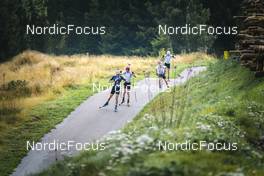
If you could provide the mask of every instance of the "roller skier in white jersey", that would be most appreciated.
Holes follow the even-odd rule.
[[[162,81],[163,79],[165,83],[168,88],[169,88],[168,81],[167,83],[166,76],[166,66],[163,65],[161,61],[158,61],[158,64],[156,68],[156,73],[159,79],[159,88],[162,88]]]
[[[167,80],[170,81],[170,75],[171,61],[174,56],[170,54],[172,53],[169,51],[167,51],[166,55],[164,57],[164,65],[166,66],[167,70]]]
[[[131,84],[131,80],[134,76],[135,78],[135,76],[134,72],[131,72],[130,64],[127,64],[129,65],[125,68],[125,72],[122,75],[125,80],[124,85],[124,90],[122,100],[123,101],[119,104],[121,105],[125,103],[125,97],[127,93],[127,106],[130,106],[130,98]]]

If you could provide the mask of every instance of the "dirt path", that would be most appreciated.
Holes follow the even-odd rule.
[[[150,100],[154,98],[160,91],[164,91],[166,89],[160,90],[158,88],[158,83],[157,79],[148,78],[138,82],[136,87],[131,93],[131,107],[124,106],[120,106],[118,112],[114,112],[114,98],[111,102],[109,106],[103,109],[97,108],[104,103],[109,95],[109,90],[104,91],[94,95],[86,100],[61,123],[56,126],[51,132],[47,134],[41,139],[40,143],[50,143],[54,141],[64,142],[71,141],[82,143],[92,142],[100,138],[109,132],[115,130],[122,128],[127,122],[132,120]],[[15,176],[22,176],[39,172],[58,160],[63,159],[63,155],[71,156],[77,153],[75,150],[65,152],[44,150],[40,151],[36,151],[31,150],[22,160],[12,175]],[[195,67],[191,69],[187,69],[181,73],[181,76],[174,80],[171,80],[170,85],[178,85],[183,83],[191,77],[206,69],[205,67]]]

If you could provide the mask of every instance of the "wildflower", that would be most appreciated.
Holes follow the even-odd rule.
[[[140,136],[136,139],[136,141],[139,145],[143,146],[152,142],[153,142],[153,139],[147,135],[145,134],[144,134]]]
[[[209,125],[203,124],[199,122],[197,124],[197,128],[204,132],[208,132],[211,131],[211,126]]]

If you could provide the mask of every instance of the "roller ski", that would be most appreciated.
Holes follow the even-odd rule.
[[[109,103],[107,102],[102,106],[98,108],[101,109],[109,105]]]

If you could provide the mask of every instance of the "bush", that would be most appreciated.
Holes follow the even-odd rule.
[[[42,85],[38,83],[36,83],[36,84],[32,86],[32,88],[31,93],[37,95],[42,94],[40,93],[44,92],[44,87],[42,87]]]
[[[33,53],[27,52],[24,53],[19,56],[18,54],[17,58],[18,57],[15,62],[15,65],[19,66],[28,65],[36,64],[40,62],[40,60],[35,54],[37,53],[31,52]]]
[[[28,86],[28,82],[25,80],[13,80],[7,83],[7,87],[6,89],[7,91],[11,91],[14,92],[14,96],[20,96],[18,97],[23,96],[21,97],[29,96],[31,95],[31,91],[29,87]]]

